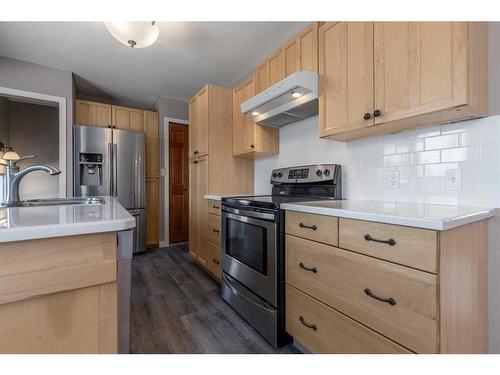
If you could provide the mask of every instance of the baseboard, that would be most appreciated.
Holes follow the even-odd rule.
[[[159,247],[169,247],[169,242],[167,241],[160,241],[159,243]]]

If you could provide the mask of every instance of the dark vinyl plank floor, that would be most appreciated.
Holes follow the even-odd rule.
[[[131,353],[165,353],[185,354],[204,353],[229,354],[276,353],[274,354],[299,353],[292,344],[276,350],[270,345],[229,306],[221,298],[219,284],[211,278],[199,267],[194,263],[188,254],[187,244],[168,248],[155,249],[133,257],[131,304]]]

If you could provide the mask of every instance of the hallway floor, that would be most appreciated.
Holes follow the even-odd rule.
[[[247,354],[258,353],[297,353],[298,351],[291,345],[275,350],[235,312],[220,297],[220,286],[192,261],[187,251],[187,244],[168,248],[155,249],[133,257],[131,309],[131,353],[173,353],[180,354],[203,353],[216,353],[220,354],[233,353]]]

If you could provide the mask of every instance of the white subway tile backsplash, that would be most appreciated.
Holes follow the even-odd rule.
[[[450,134],[448,135],[443,135],[434,137],[426,138],[425,141],[425,150],[432,150],[450,148],[454,147],[458,147],[459,143],[459,139],[458,134]]]
[[[407,165],[409,162],[409,155],[407,154],[396,154],[392,155],[384,156],[384,166],[388,167],[395,166]]]
[[[480,159],[480,150],[479,146],[474,146],[472,147],[467,147],[448,149],[441,151],[441,162],[446,162],[467,161],[474,161]]]
[[[389,201],[453,204],[500,207],[500,116],[411,130],[395,134],[368,138],[345,143],[328,141],[319,138],[316,133],[317,117],[280,129],[280,155],[255,161],[255,192],[270,192],[269,175],[273,168],[319,162],[333,162],[343,165],[343,198]],[[460,191],[445,191],[445,173],[446,169],[462,169],[462,186]],[[392,171],[399,171],[399,187],[393,188],[388,187],[388,173]]]
[[[440,161],[440,153],[439,149],[434,151],[427,151],[412,153],[410,155],[410,164],[414,165],[415,164],[422,164],[439,163]]]
[[[429,164],[425,165],[425,176],[445,176],[445,170],[448,169],[457,169],[459,164],[455,163],[440,163],[438,164]]]

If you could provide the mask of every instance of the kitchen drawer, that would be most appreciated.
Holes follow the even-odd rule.
[[[208,252],[207,259],[206,267],[219,281],[221,278],[220,251],[221,253],[220,246],[213,245],[211,242],[207,242],[207,254]]]
[[[430,230],[420,229],[395,225],[339,218],[339,247],[351,250],[412,267],[435,273],[437,273],[437,232]]]
[[[433,353],[437,351],[437,298],[436,275],[402,266],[326,245],[286,235],[286,282],[404,346],[418,353]],[[384,302],[374,297],[388,299]]]
[[[338,244],[338,218],[334,217],[290,211],[286,211],[285,228],[286,233],[300,237],[337,246]]]
[[[397,344],[322,303],[314,299],[290,285],[286,285],[286,330],[299,342],[314,353],[349,354],[372,354],[385,353],[394,354],[411,352]]]
[[[212,214],[220,216],[220,210],[221,202],[214,200],[208,200],[207,205],[208,203],[208,212]]]
[[[208,216],[207,221],[208,228],[207,229],[207,237],[209,241],[215,245],[221,246],[220,245],[220,237],[221,217],[210,213],[206,216]]]

